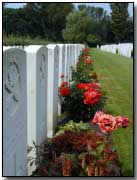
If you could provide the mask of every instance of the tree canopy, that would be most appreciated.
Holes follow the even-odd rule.
[[[101,7],[97,7],[84,5],[79,5],[78,8],[75,8],[74,3],[43,3],[28,3],[22,8],[17,9],[7,8],[5,3],[3,6],[3,31],[5,36],[12,35],[17,36],[21,37],[21,36],[34,38],[38,37],[56,42],[85,43],[91,46],[95,46],[96,44],[100,44],[120,42],[133,42],[133,19],[129,17],[127,7],[128,9],[128,3],[110,3],[110,6],[113,12],[109,15],[106,10]]]
[[[125,38],[128,31],[128,16],[129,18],[128,9],[128,3],[110,3],[110,6],[112,11],[111,15],[112,23],[112,32],[114,36],[114,38],[117,43],[123,41]]]

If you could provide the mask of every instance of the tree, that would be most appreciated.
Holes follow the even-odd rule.
[[[112,26],[112,32],[114,36],[116,44],[117,43],[124,41],[126,34],[128,30],[128,26],[127,26],[129,14],[128,13],[128,3],[110,3],[111,10],[112,10],[111,14]]]
[[[110,32],[111,22],[110,16],[107,13],[107,11],[100,7],[89,6],[83,5],[79,5],[78,7],[79,11],[84,11],[88,16],[92,18],[92,23],[91,32],[93,36],[93,41],[95,42],[100,42],[102,44],[109,42],[113,41],[112,40],[112,36]],[[91,40],[91,36],[88,37],[90,37],[89,39]],[[96,38],[96,41],[95,40]]]
[[[125,39],[126,42],[132,42],[133,44],[133,29],[134,31],[133,22],[133,18],[130,17],[128,20],[127,25],[128,28]]]
[[[86,39],[89,34],[90,34],[91,28],[92,20],[89,16],[88,17],[84,11],[75,11],[71,13],[67,16],[67,18],[66,29],[64,30],[63,35],[64,39],[68,42],[73,43],[82,43],[86,42]]]
[[[3,22],[4,32],[7,34],[12,34],[20,36],[26,36],[46,38],[53,41],[58,41],[63,42],[62,31],[65,27],[66,22],[66,18],[69,13],[72,12],[74,7],[72,3],[27,3],[24,7],[19,9],[3,8]]]

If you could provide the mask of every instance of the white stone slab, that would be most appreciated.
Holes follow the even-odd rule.
[[[27,176],[27,83],[26,74],[27,76],[26,67],[26,55],[25,51],[20,49],[14,48],[6,48],[3,53],[3,175],[6,176]]]
[[[65,45],[63,44],[57,44],[59,47],[59,73],[58,80],[59,78],[58,83],[59,88],[60,86],[62,82],[61,74],[62,75],[66,74],[65,73]],[[59,95],[58,99],[59,97],[58,102],[58,115],[61,115],[61,99]]]
[[[65,68],[65,45],[63,44],[57,44],[59,47],[59,77],[58,86],[62,85],[61,84],[61,78],[60,78],[63,73],[64,76]]]
[[[70,55],[70,44],[65,44],[65,80],[68,81],[69,81],[69,69]]]
[[[28,107],[27,111],[28,125],[28,147],[33,147],[34,149],[28,155],[28,157],[35,158],[36,158],[36,154],[35,149],[33,142],[37,145],[41,145],[46,139],[47,135],[47,81],[48,73],[47,75],[48,63],[48,49],[44,46],[36,45],[32,45],[30,46],[29,46],[25,49],[27,53],[27,101]],[[28,165],[29,175],[31,174],[33,170],[37,167],[33,164],[33,166],[29,166],[31,162],[31,160]]]
[[[47,110],[47,81],[48,73],[47,75],[48,63],[48,49],[44,46],[36,45],[32,45],[30,46],[29,46],[25,49],[27,53],[27,83],[28,89],[27,93],[28,101],[28,134],[30,134],[28,137],[28,144],[32,146],[33,141],[35,141],[36,145],[40,145],[46,138],[47,134],[47,116],[46,118]]]
[[[47,112],[47,120],[48,122],[47,127],[48,129],[47,133],[47,137],[50,138],[53,136],[54,131],[57,124],[58,106],[58,82],[59,64],[59,47],[56,45],[49,45],[47,46],[48,50],[48,89]]]

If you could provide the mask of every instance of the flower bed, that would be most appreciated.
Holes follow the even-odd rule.
[[[66,111],[69,115],[68,118],[74,119],[67,123],[63,126],[59,126],[53,138],[46,144],[47,152],[43,159],[38,168],[34,173],[34,175],[45,176],[120,176],[121,174],[120,164],[119,160],[119,156],[114,147],[113,148],[112,132],[122,127],[124,128],[128,127],[129,123],[128,118],[123,116],[115,116],[108,114],[106,114],[103,110],[104,103],[106,102],[106,97],[104,96],[104,92],[102,92],[100,83],[97,74],[93,70],[93,59],[88,48],[84,49],[79,58],[76,68],[77,69],[73,68],[73,72],[72,79],[75,82],[70,87],[69,83],[64,81],[64,75],[61,76],[62,80],[62,83],[59,89],[59,94],[62,99],[62,112]]]

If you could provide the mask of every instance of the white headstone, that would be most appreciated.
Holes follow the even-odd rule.
[[[70,44],[70,55],[69,68],[69,80],[73,79],[72,78],[72,67],[74,63],[74,51],[73,46],[74,48],[73,44]]]
[[[63,44],[57,44],[59,47],[59,75],[58,80],[59,78],[58,83],[59,88],[62,82],[61,74],[62,75],[64,75],[65,71],[65,45]],[[61,98],[59,95],[58,99],[59,97],[58,104],[58,115],[61,115]]]
[[[27,176],[27,83],[26,74],[27,76],[26,67],[26,55],[25,51],[20,49],[14,48],[6,48],[3,53],[3,175],[6,176]]]
[[[55,128],[57,124],[58,106],[58,85],[59,61],[59,47],[56,45],[52,45],[52,44],[47,46],[48,50],[48,86],[46,87],[48,87],[47,91],[48,89],[47,111],[47,121],[48,119],[47,130],[48,130],[47,133],[48,138],[51,138],[53,136]]]
[[[33,45],[29,46],[25,49],[27,53],[27,102],[28,106],[27,110],[28,126],[28,146],[35,148],[27,155],[32,158],[36,157],[35,147],[34,147],[33,143],[34,141],[36,145],[40,145],[46,140],[47,134],[47,81],[48,73],[47,75],[48,57],[48,51],[46,47],[44,46],[36,45]],[[30,175],[32,171],[36,168],[35,165],[31,166],[29,166],[29,164],[33,161],[30,161],[28,165],[28,166],[29,170],[29,175]]]

